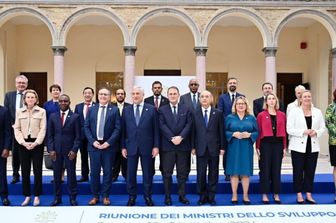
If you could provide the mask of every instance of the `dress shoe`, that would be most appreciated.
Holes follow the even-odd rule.
[[[113,176],[112,178],[112,182],[116,182],[118,180],[118,176]]]
[[[201,196],[197,203],[199,205],[203,205],[207,203],[208,201],[208,200],[205,196]]]
[[[277,197],[277,200],[273,194],[273,199],[276,204],[282,204],[281,200],[278,198]]]
[[[88,180],[88,177],[81,177],[81,178],[76,181],[79,182],[88,182],[89,178]]]
[[[54,179],[53,178],[50,182],[52,185],[54,183]],[[64,179],[63,180],[62,178],[61,183],[64,183]]]
[[[152,199],[150,198],[152,197],[145,197],[144,200],[145,198],[145,202],[147,206],[154,206],[154,203]]]
[[[10,204],[10,202],[8,198],[3,198],[2,201],[3,206],[9,206]]]
[[[216,204],[216,203],[215,199],[209,199],[208,201],[210,205],[215,206]]]
[[[226,175],[225,173],[225,181],[230,181],[230,175]]]
[[[40,204],[40,200],[38,196],[35,196],[33,203],[33,206],[39,206]]]
[[[243,204],[246,205],[250,205],[252,203],[248,200],[243,200]]]
[[[11,180],[10,184],[15,184],[19,182],[20,182],[20,178],[15,176],[13,176],[12,181]]]
[[[78,206],[78,204],[76,200],[74,199],[70,199],[70,205],[73,206]]]
[[[316,201],[312,200],[310,200],[306,198],[305,201],[306,203],[311,204],[316,204]]]
[[[21,204],[21,206],[26,206],[30,203],[31,199],[31,197],[27,196],[29,197],[25,197],[25,199]]]
[[[189,200],[184,196],[179,196],[179,202],[184,203],[182,204],[189,205],[190,204]]]
[[[88,204],[92,206],[93,205],[97,205],[95,204],[99,203],[99,198],[93,197],[89,202]]]
[[[109,206],[111,203],[109,198],[108,197],[104,197],[106,198],[103,198],[103,203],[105,206]]]
[[[132,197],[130,197],[127,203],[127,206],[134,206],[136,202],[136,198]]]
[[[170,195],[166,195],[165,198],[164,203],[166,204],[164,205],[171,206],[172,204],[171,196]]]
[[[52,206],[57,206],[62,203],[62,200],[60,199],[56,199],[49,205]]]
[[[270,201],[268,200],[262,200],[262,203],[265,204],[270,204]]]
[[[296,203],[299,204],[304,204],[305,202],[303,199],[302,201],[296,200]]]
[[[237,205],[238,204],[238,200],[231,200],[231,202],[233,205]]]

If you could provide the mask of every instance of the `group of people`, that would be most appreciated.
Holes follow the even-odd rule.
[[[92,197],[88,204],[95,205],[101,202],[106,206],[112,204],[109,197],[113,180],[117,180],[120,170],[127,183],[127,191],[129,195],[127,206],[135,206],[137,197],[137,177],[138,163],[140,159],[143,181],[143,193],[146,206],[153,206],[152,193],[152,184],[155,171],[155,157],[160,154],[160,169],[164,184],[164,205],[172,205],[172,175],[176,166],[178,201],[186,205],[191,204],[186,195],[186,183],[189,178],[191,154],[197,155],[197,191],[199,195],[198,204],[216,205],[216,195],[219,173],[219,158],[222,154],[226,179],[231,181],[232,194],[231,203],[238,204],[237,185],[241,182],[243,190],[243,203],[247,205],[251,203],[248,193],[250,178],[253,174],[254,142],[259,161],[260,190],[263,204],[270,204],[268,196],[272,192],[274,202],[280,205],[281,165],[287,147],[291,152],[293,171],[293,182],[298,204],[309,203],[317,203],[312,196],[318,153],[320,149],[319,138],[325,130],[325,122],[329,130],[331,164],[336,167],[336,117],[336,91],[334,91],[334,102],[328,107],[325,121],[322,112],[313,106],[311,92],[300,85],[295,89],[297,99],[287,107],[287,112],[274,93],[272,83],[266,83],[262,85],[263,96],[253,101],[253,115],[246,97],[242,94],[237,92],[238,80],[232,77],[228,79],[227,92],[219,97],[217,109],[215,108],[212,94],[208,91],[198,92],[199,84],[196,79],[191,79],[188,84],[190,92],[181,96],[178,87],[170,86],[167,91],[167,98],[162,95],[162,83],[156,80],[152,85],[153,96],[145,98],[143,88],[135,86],[132,91],[132,105],[125,102],[126,92],[122,89],[115,90],[116,103],[111,103],[111,92],[106,88],[100,88],[97,94],[98,102],[93,102],[94,90],[87,86],[83,91],[84,102],[76,105],[74,112],[70,109],[70,96],[61,93],[61,87],[53,84],[49,89],[53,99],[44,104],[43,108],[38,106],[38,95],[33,89],[27,89],[28,79],[22,74],[16,78],[16,91],[7,93],[5,97],[5,107],[0,106],[0,175],[1,179],[0,192],[3,205],[9,205],[6,166],[7,158],[11,148],[13,159],[13,173],[12,184],[20,181],[19,169],[21,164],[23,194],[25,198],[21,205],[25,206],[31,203],[37,207],[40,203],[39,197],[42,193],[42,168],[44,147],[46,147],[52,162],[54,190],[55,197],[51,205],[56,206],[62,203],[61,187],[65,168],[67,172],[67,184],[71,206],[77,206],[77,182],[90,181]],[[76,180],[76,159],[79,149],[81,156],[81,178]],[[31,162],[33,165],[34,181],[33,200],[30,185]],[[334,168],[334,179],[336,179],[336,168]],[[101,169],[103,177],[101,182]]]

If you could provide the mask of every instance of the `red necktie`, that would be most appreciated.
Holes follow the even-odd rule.
[[[63,127],[64,124],[65,112],[62,112],[61,117],[61,124]]]
[[[89,110],[90,104],[91,103],[86,103],[85,115],[85,119],[87,115]]]
[[[158,107],[158,96],[155,96],[155,101],[154,102],[156,110],[157,108],[158,110],[159,105]]]

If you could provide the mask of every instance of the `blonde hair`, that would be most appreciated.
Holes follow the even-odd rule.
[[[279,110],[280,106],[279,105],[279,101],[277,97],[274,93],[270,93],[266,95],[264,99],[263,108],[263,110],[267,110],[268,109],[267,100],[268,96],[274,96],[276,101],[275,108],[277,110]]]
[[[237,114],[236,105],[238,100],[243,100],[243,101],[246,105],[246,109],[245,114],[250,115],[250,106],[248,101],[246,97],[242,96],[238,96],[238,98],[237,96],[232,106],[232,113]]]
[[[39,99],[38,95],[36,91],[32,89],[28,89],[24,91],[23,98],[23,103],[26,107],[27,105],[27,104],[25,100],[26,99],[26,95],[29,93],[31,93],[35,95],[36,99],[36,101],[34,105],[40,104],[39,103]]]

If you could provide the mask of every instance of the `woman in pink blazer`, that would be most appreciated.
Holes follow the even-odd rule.
[[[279,102],[277,97],[272,92],[265,97],[264,106],[264,111],[257,116],[257,120],[259,132],[258,138],[256,142],[256,150],[259,157],[260,179],[260,187],[262,195],[262,201],[265,205],[270,203],[267,194],[272,191],[275,203],[282,204],[279,196],[281,181],[281,170],[282,160],[286,147],[286,116],[284,112],[279,111]]]

